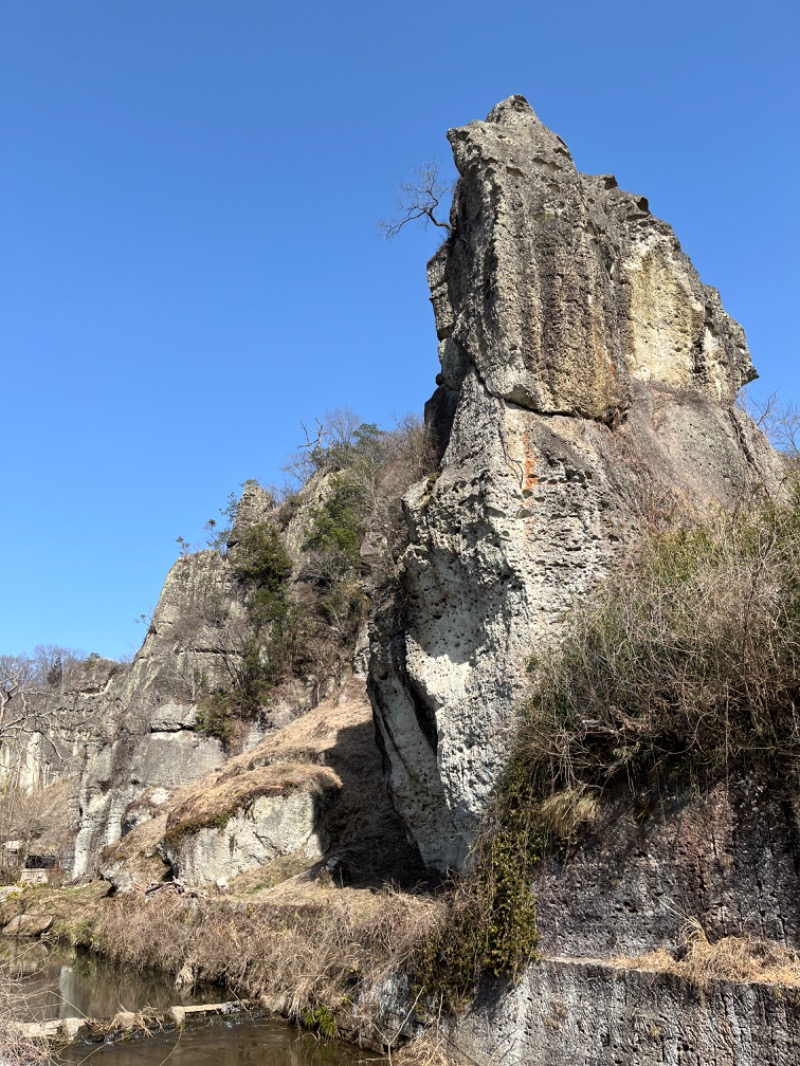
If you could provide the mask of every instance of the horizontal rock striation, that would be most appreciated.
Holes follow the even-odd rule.
[[[554,640],[565,611],[607,572],[620,548],[654,521],[678,510],[732,504],[757,483],[776,489],[782,467],[766,440],[734,402],[741,387],[755,377],[742,328],[724,312],[717,291],[703,284],[669,226],[651,215],[645,198],[620,191],[613,177],[581,175],[562,140],[542,124],[522,96],[500,103],[487,118],[448,133],[460,176],[451,213],[451,235],[428,265],[442,371],[425,415],[443,454],[438,475],[414,486],[405,498],[409,537],[398,601],[374,621],[368,683],[394,801],[427,864],[438,868],[461,867],[507,748],[508,725],[524,689],[528,657]]]

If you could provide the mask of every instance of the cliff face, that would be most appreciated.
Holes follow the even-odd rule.
[[[144,642],[130,667],[104,660],[91,660],[75,668],[59,689],[32,694],[32,711],[44,729],[21,735],[15,744],[3,749],[1,770],[24,788],[46,785],[65,777],[75,778],[71,804],[77,835],[73,857],[64,856],[75,877],[86,874],[92,855],[103,846],[116,841],[126,829],[126,810],[148,790],[159,789],[165,800],[171,791],[220,765],[227,757],[219,741],[196,730],[197,703],[209,687],[230,677],[248,632],[245,592],[230,561],[211,549],[180,558],[169,571]],[[255,484],[242,495],[231,542],[250,526],[268,518],[274,506],[270,497]],[[252,723],[253,743],[263,735],[264,722]]]
[[[400,611],[379,616],[373,629],[369,685],[395,803],[427,863],[440,868],[461,866],[507,749],[508,724],[524,688],[527,660],[556,637],[565,610],[607,572],[620,548],[649,523],[671,512],[731,504],[757,482],[776,488],[781,465],[768,443],[734,403],[740,387],[755,377],[743,331],[723,310],[717,291],[703,284],[668,225],[650,215],[645,198],[620,191],[613,177],[577,173],[566,145],[542,124],[522,96],[499,103],[488,118],[448,133],[460,175],[451,215],[452,233],[428,266],[442,370],[425,415],[444,452],[438,476],[412,487],[405,500],[411,545],[405,553]]]

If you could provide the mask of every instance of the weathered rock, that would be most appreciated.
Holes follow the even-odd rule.
[[[713,942],[728,935],[796,945],[800,928],[800,865],[797,858],[800,835],[800,801],[789,785],[752,773],[742,777],[732,775],[702,795],[688,783],[633,795],[623,786],[605,796],[595,822],[580,831],[580,843],[564,855],[552,855],[538,866],[534,880],[540,951],[549,956],[629,956],[664,948],[676,951],[684,940],[687,918],[698,921]]]
[[[461,866],[507,748],[508,724],[524,690],[527,659],[554,639],[566,609],[607,572],[620,548],[657,514],[683,507],[731,504],[759,481],[775,489],[781,470],[771,446],[733,402],[740,387],[755,376],[742,329],[723,310],[717,292],[702,283],[669,227],[649,213],[645,199],[618,190],[614,178],[580,175],[561,139],[543,126],[523,97],[513,97],[494,108],[487,119],[449,133],[460,178],[452,207],[452,234],[428,266],[443,371],[425,415],[444,451],[439,475],[413,487],[405,499],[410,541],[404,560],[400,611],[387,611],[373,627],[369,684],[394,800],[426,862],[440,868]]]
[[[341,787],[340,779],[328,768],[289,763],[252,770],[223,781],[215,790],[208,789],[197,799],[190,798],[176,814],[174,824],[169,826],[160,850],[169,863],[174,875],[189,884],[210,884],[271,862],[275,858],[299,852],[310,861],[320,859],[327,845],[327,837],[321,824],[322,816]]]
[[[710,1066],[742,1066],[785,1066],[800,1060],[800,996],[797,989],[759,984],[715,982],[702,994],[688,982],[672,975],[616,968],[597,960],[554,960],[544,960],[530,967],[515,989],[499,982],[486,982],[477,1000],[451,1033],[447,1048],[457,1059],[484,1066],[501,1062],[510,1066],[548,1066],[567,1062],[572,1066]]]
[[[54,920],[52,915],[36,913],[25,913],[14,918],[3,927],[2,932],[4,936],[25,937],[33,938],[42,936],[50,930]]]
[[[158,788],[174,789],[220,765],[226,757],[220,742],[195,731],[198,700],[209,686],[229,679],[249,630],[245,589],[229,559],[210,549],[180,558],[170,570],[143,643],[130,667],[94,657],[72,670],[60,688],[32,695],[32,708],[44,727],[42,732],[32,732],[0,750],[0,770],[26,789],[68,776],[77,779],[72,799],[73,819],[77,826],[73,855],[62,856],[63,865],[77,877],[89,871],[91,857],[131,827],[125,817],[147,790]],[[240,537],[250,524],[267,519],[274,506],[269,494],[253,483],[245,490],[234,528]]]

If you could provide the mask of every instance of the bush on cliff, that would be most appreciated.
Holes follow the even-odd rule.
[[[744,501],[736,511],[717,514],[705,522],[660,532],[642,544],[620,569],[567,619],[561,646],[533,663],[534,683],[507,766],[473,852],[470,870],[455,883],[444,916],[421,948],[415,972],[422,988],[438,990],[452,1008],[470,997],[481,974],[514,980],[535,955],[537,936],[534,885],[535,868],[544,856],[568,850],[595,816],[602,787],[619,780],[631,786],[677,775],[702,783],[739,766],[800,767],[800,487],[795,487],[783,502],[757,497]]]
[[[795,486],[784,503],[764,498],[747,499],[734,513],[720,513],[703,524],[685,526],[655,536],[568,621],[560,651],[533,664],[535,683],[520,741],[539,787],[545,791],[581,783],[600,786],[619,777],[635,780],[663,771],[684,770],[713,776],[732,766],[787,760],[800,763],[800,487]]]

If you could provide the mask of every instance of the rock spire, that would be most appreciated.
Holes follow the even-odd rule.
[[[523,96],[513,96],[494,107],[488,118],[448,132],[460,178],[452,205],[450,237],[427,265],[442,368],[425,414],[443,452],[438,475],[414,486],[405,499],[410,543],[404,558],[402,609],[377,618],[373,631],[369,685],[394,800],[426,862],[440,868],[461,866],[507,749],[510,722],[525,688],[526,665],[533,651],[554,640],[565,611],[608,571],[618,550],[659,512],[689,505],[730,504],[756,482],[778,483],[779,461],[767,442],[734,402],[741,387],[756,377],[742,328],[725,313],[717,291],[703,283],[668,225],[650,214],[646,198],[622,191],[613,177],[580,174],[562,140],[543,125]]]

